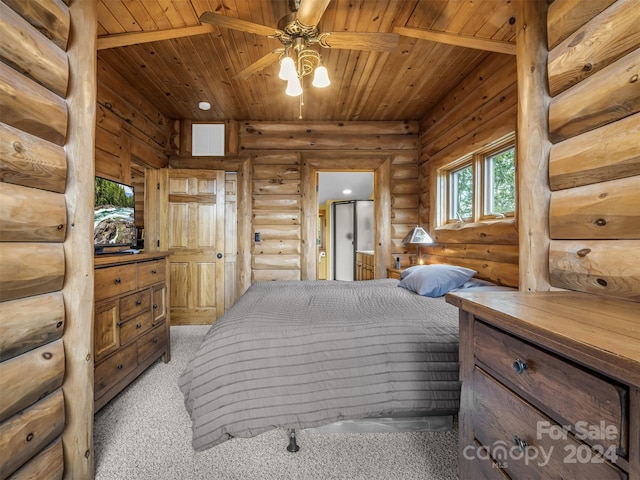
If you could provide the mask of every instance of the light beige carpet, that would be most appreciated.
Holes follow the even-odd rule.
[[[96,415],[94,429],[96,480],[144,479],[155,480],[228,480],[333,480],[446,480],[457,479],[457,430],[442,432],[321,434],[297,431],[300,452],[294,454],[287,452],[288,434],[287,430],[275,430],[250,439],[234,439],[201,453],[194,452],[191,446],[191,423],[183,404],[183,397],[177,386],[177,380],[208,329],[204,326],[178,326],[171,329],[172,360],[168,364],[158,361]]]

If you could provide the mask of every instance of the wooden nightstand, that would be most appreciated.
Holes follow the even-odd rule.
[[[446,301],[460,308],[460,378],[462,386],[459,420],[459,476],[461,480],[484,478],[517,479],[542,478],[543,468],[557,478],[639,479],[640,474],[640,352],[637,347],[640,337],[637,327],[638,303],[568,291],[564,292],[460,292],[447,294]],[[531,461],[533,452],[548,452],[545,462]],[[578,457],[572,461],[574,451]]]
[[[409,267],[404,267],[399,269],[395,268],[387,267],[387,278],[394,278],[400,280],[401,278],[401,272],[407,268]]]

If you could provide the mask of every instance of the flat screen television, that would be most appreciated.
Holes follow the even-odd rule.
[[[134,187],[101,177],[95,177],[94,214],[94,247],[97,253],[102,253],[106,247],[136,247],[135,204]]]

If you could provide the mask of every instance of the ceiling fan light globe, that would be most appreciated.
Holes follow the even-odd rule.
[[[280,65],[279,78],[283,80],[290,80],[297,77],[297,73],[295,67],[294,62],[292,58],[287,56],[282,59]]]
[[[325,88],[331,84],[326,67],[321,65],[316,68],[314,72],[314,76],[312,84],[314,87],[321,88]]]
[[[297,76],[292,79],[287,80],[287,87],[285,93],[289,96],[298,96],[302,94],[302,87],[300,81]]]

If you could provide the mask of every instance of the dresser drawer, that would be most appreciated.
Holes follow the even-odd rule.
[[[120,343],[124,345],[135,339],[145,332],[151,329],[152,325],[152,315],[150,310],[142,314],[122,323],[120,334]]]
[[[625,456],[628,448],[628,420],[626,416],[627,390],[592,373],[572,363],[566,361],[539,348],[477,321],[474,328],[474,350],[477,363],[496,373],[510,386],[519,393],[523,393],[529,400],[538,405],[544,405],[545,413],[551,414],[586,438],[585,442],[606,446],[615,445],[621,455]],[[608,435],[597,433],[586,435],[596,429],[614,431]]]
[[[155,260],[138,263],[138,287],[142,288],[165,280],[165,262],[164,258],[159,260]]]
[[[164,351],[166,347],[166,334],[165,325],[164,324],[155,328],[142,336],[136,341],[138,354],[138,363],[141,364],[146,360],[161,351]]]
[[[475,439],[470,446],[463,450],[463,454],[466,458],[465,461],[469,460],[473,461],[473,480],[511,480],[500,465],[494,459],[490,458],[490,453],[487,448],[483,446]],[[508,466],[503,461],[502,466]]]
[[[127,292],[136,289],[136,264],[128,264],[97,269],[95,270],[94,285],[94,289],[95,301],[107,298]]]
[[[95,367],[94,376],[94,398],[97,399],[109,390],[109,389],[135,370],[137,366],[137,352],[136,345],[133,344],[121,349],[115,354],[99,364]]]
[[[474,396],[474,405],[473,430],[476,438],[489,450],[499,466],[514,480],[540,478],[572,480],[594,479],[605,480],[619,480],[626,479],[625,473],[598,455],[595,450],[564,433],[562,429],[539,411],[476,367],[473,374]],[[615,446],[608,450],[597,448],[598,452],[603,452],[611,461],[616,459]],[[466,450],[467,456],[472,455],[476,450]],[[478,462],[489,462],[473,458]]]
[[[141,313],[147,310],[151,307],[151,291],[148,289],[120,298],[120,319],[125,320]]]

